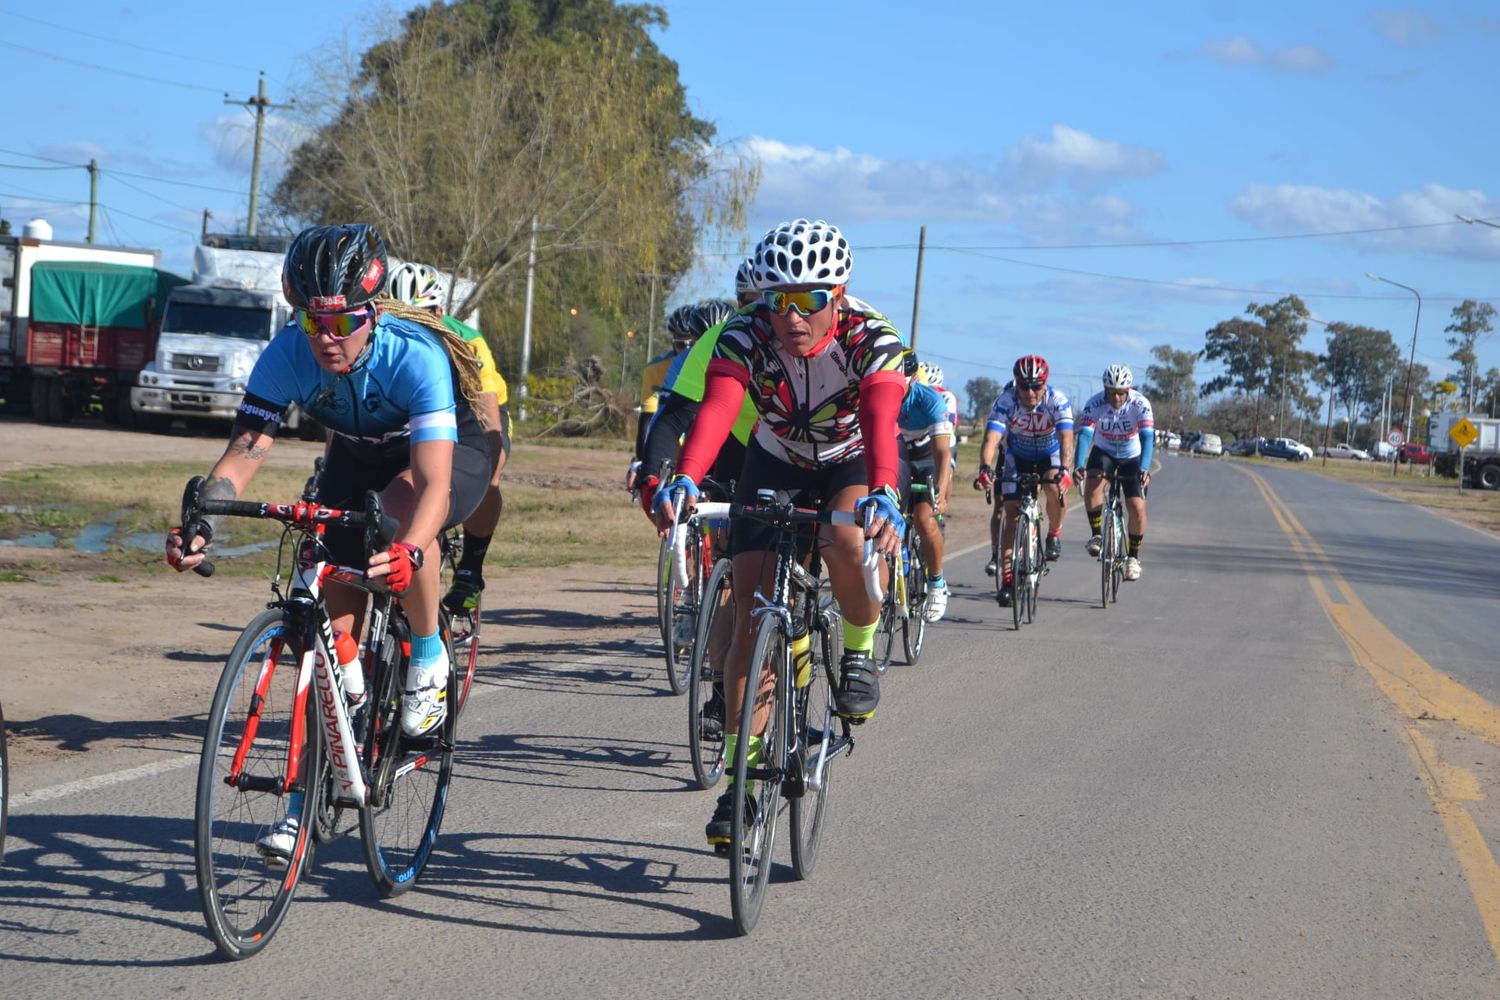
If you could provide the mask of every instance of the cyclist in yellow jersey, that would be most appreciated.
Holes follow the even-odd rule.
[[[633,458],[627,471],[626,489],[634,492],[647,476],[658,474],[660,470],[643,468],[646,440],[650,425],[659,407],[659,395],[666,383],[668,373],[677,359],[692,347],[698,333],[692,330],[690,311],[693,307],[687,306],[674,311],[667,319],[667,329],[672,342],[669,350],[648,361],[642,375],[640,409]]]
[[[488,419],[487,437],[494,463],[485,497],[463,525],[464,534],[461,559],[455,573],[455,582],[442,602],[455,612],[475,608],[485,584],[482,571],[483,563],[503,509],[503,496],[499,487],[499,481],[510,451],[508,388],[495,363],[492,352],[481,332],[445,313],[447,286],[441,272],[427,265],[407,262],[393,270],[387,288],[392,297],[437,315],[446,327],[461,336],[480,360],[482,393],[480,403]]]

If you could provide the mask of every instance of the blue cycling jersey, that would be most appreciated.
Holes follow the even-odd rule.
[[[921,442],[933,435],[952,435],[953,429],[945,399],[938,391],[923,383],[912,381],[902,401],[897,423],[903,439],[909,443]]]
[[[264,426],[274,426],[291,402],[337,434],[360,442],[381,443],[409,435],[411,441],[458,440],[458,417],[451,361],[435,334],[418,324],[382,313],[365,350],[348,372],[331,373],[318,366],[305,335],[292,323],[276,334],[256,363],[249,380],[240,415]]]

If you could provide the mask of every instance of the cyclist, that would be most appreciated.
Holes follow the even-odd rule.
[[[644,465],[646,435],[659,406],[659,395],[665,383],[667,374],[676,360],[686,353],[702,330],[694,328],[696,305],[690,304],[678,308],[668,315],[666,323],[671,342],[668,350],[647,362],[642,374],[640,408],[634,454],[627,472],[626,489],[634,491],[642,476],[657,471]]]
[[[948,413],[946,400],[921,377],[925,362],[918,362],[915,353],[907,352],[905,366],[909,382],[898,417],[898,427],[904,446],[903,458],[909,467],[910,485],[925,488],[907,490],[907,507],[917,531],[920,549],[927,576],[927,601],[922,615],[928,622],[937,622],[944,616],[949,597],[949,590],[942,571],[944,540],[937,519],[945,513],[952,475],[951,457],[954,426]]]
[[[383,239],[373,225],[312,226],[298,235],[289,248],[283,270],[283,290],[296,319],[274,337],[254,366],[227,445],[203,486],[204,499],[241,498],[272,447],[287,409],[293,402],[331,431],[318,503],[341,508],[361,507],[366,490],[380,490],[385,511],[400,523],[391,547],[370,557],[367,572],[401,595],[412,628],[411,657],[401,705],[401,728],[410,735],[428,734],[444,719],[448,656],[439,632],[439,559],[425,559],[440,531],[465,519],[481,501],[494,463],[474,403],[480,392],[478,362],[471,350],[427,313],[375,299],[386,283],[387,255]],[[213,532],[207,527],[184,540],[180,527],[170,530],[165,541],[166,562],[181,572],[202,562]],[[325,594],[335,630],[358,636],[365,594],[331,584]],[[356,566],[363,555],[363,532],[331,527],[323,538],[332,560]],[[267,856],[286,858],[294,845],[300,803],[291,798],[288,817],[260,842]]]
[[[920,361],[915,379],[931,387],[941,395],[946,403],[949,420],[954,429],[953,446],[950,450],[950,466],[952,470],[957,471],[957,429],[959,425],[959,410],[956,396],[944,387],[944,373],[940,367],[927,361]]]
[[[869,528],[834,528],[822,535],[822,556],[844,618],[844,649],[834,707],[844,717],[860,722],[873,714],[879,701],[878,681],[870,657],[879,608],[865,590],[861,566],[864,536],[874,537],[881,553],[896,553],[904,524],[900,507],[896,419],[905,390],[900,336],[890,322],[868,305],[846,294],[852,261],[849,245],[836,226],[797,218],[767,231],[754,250],[754,279],[763,296],[754,309],[737,314],[726,324],[709,364],[703,402],[681,454],[677,474],[657,492],[658,523],[665,532],[674,520],[673,499],[680,494],[689,503],[699,495],[698,484],[725,439],[747,389],[760,417],[736,485],[736,501],[753,502],[761,489],[785,490],[800,503],[820,503],[825,509],[872,511]],[[743,691],[755,623],[755,593],[774,590],[773,529],[743,520],[732,531],[735,624],[725,676],[728,719],[738,718],[743,697],[766,698],[770,691]],[[704,831],[710,844],[727,843],[737,790],[729,785]],[[727,733],[725,753],[733,760],[738,734]],[[768,706],[761,705],[756,726],[763,726]],[[756,761],[759,736],[746,752]]]
[[[1061,554],[1062,495],[1070,486],[1069,470],[1073,468],[1074,445],[1073,418],[1070,401],[1060,390],[1048,385],[1049,365],[1038,355],[1025,355],[1013,365],[1013,382],[1004,389],[989,413],[981,449],[981,464],[974,484],[976,489],[993,485],[998,447],[1005,446],[1001,477],[1004,523],[1003,545],[1001,535],[1002,504],[996,503],[991,520],[991,535],[995,553],[984,569],[988,576],[1003,571],[1000,605],[1011,606],[1014,579],[1011,558],[1019,505],[1015,478],[1026,473],[1055,476],[1044,484],[1048,524],[1046,559],[1057,560]]]
[[[1133,387],[1132,369],[1122,364],[1112,364],[1103,373],[1103,390],[1087,400],[1078,421],[1079,431],[1077,452],[1080,477],[1086,473],[1085,508],[1092,533],[1086,547],[1090,555],[1098,556],[1102,548],[1101,519],[1106,485],[1105,474],[1112,472],[1121,478],[1127,515],[1128,548],[1124,579],[1137,581],[1141,575],[1139,555],[1145,533],[1147,517],[1144,488],[1149,482],[1149,471],[1155,444],[1154,420],[1151,402]]]
[[[503,510],[503,497],[498,483],[511,451],[508,388],[484,336],[476,329],[446,313],[448,286],[441,272],[427,265],[407,262],[393,269],[388,285],[390,296],[416,308],[425,309],[466,342],[480,362],[481,392],[478,403],[487,425],[486,434],[495,462],[484,498],[463,525],[463,544],[452,587],[443,599],[443,604],[455,613],[476,608],[480,592],[484,591],[483,563]]]

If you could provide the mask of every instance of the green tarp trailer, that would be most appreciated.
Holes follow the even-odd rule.
[[[185,283],[184,278],[153,268],[97,263],[41,262],[32,267],[30,297],[31,312],[26,360],[33,367],[100,369],[136,373],[154,354],[159,314],[169,289]]]

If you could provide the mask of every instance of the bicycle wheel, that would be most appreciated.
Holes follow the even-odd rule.
[[[311,853],[310,836],[323,754],[311,705],[299,776],[310,787],[298,816],[299,832],[289,861],[263,856],[256,843],[287,815],[287,798],[281,792],[286,778],[299,657],[298,639],[280,608],[264,610],[245,629],[229,654],[211,706],[198,774],[195,814],[195,853],[199,895],[207,925],[220,951],[231,959],[244,959],[264,948],[281,924]]]
[[[1114,544],[1115,522],[1112,503],[1106,501],[1101,527],[1102,533],[1100,556],[1101,586],[1101,607],[1107,608],[1113,597],[1112,584],[1114,573],[1114,559],[1115,549]]]
[[[445,618],[450,635],[450,661],[460,676],[458,699],[456,705],[458,713],[462,711],[472,686],[477,666],[482,605],[482,592],[473,595],[474,607],[455,611],[441,604],[440,611]],[[456,529],[451,529],[440,537],[442,556],[440,571],[440,593],[447,594],[452,590],[458,563],[462,555],[462,534]]]
[[[659,633],[665,648],[670,644],[670,632],[671,566],[671,556],[670,537],[662,539],[660,544],[656,577],[656,592]]]
[[[1023,514],[1018,517],[1012,558],[1013,562],[1013,575],[1012,604],[1014,628],[1019,632],[1025,617],[1026,598],[1033,547],[1031,538],[1032,526],[1030,519]]]
[[[753,793],[735,795],[730,848],[730,878],[732,915],[740,934],[747,934],[754,928],[763,906],[773,855],[775,830],[782,786],[778,776],[757,780]],[[750,737],[754,734],[755,694],[768,671],[777,678],[765,729],[761,734],[759,772],[778,771],[783,761],[785,737],[780,673],[789,651],[788,639],[780,621],[767,614],[759,626],[748,671],[734,764],[735,789],[748,789],[752,771],[748,759]],[[753,813],[747,812],[746,801],[753,802]]]
[[[1114,545],[1111,560],[1112,567],[1111,580],[1111,600],[1117,602],[1119,590],[1123,580],[1126,557],[1126,537],[1124,521],[1120,511],[1116,506],[1113,520]]]
[[[704,588],[704,597],[698,618],[695,641],[690,660],[691,684],[689,688],[688,724],[690,759],[699,788],[708,789],[717,784],[724,771],[724,735],[727,721],[721,717],[708,731],[704,731],[703,708],[713,699],[716,687],[715,666],[709,662],[709,639],[716,621],[725,615],[732,623],[734,611],[732,596],[731,559],[721,558],[716,563]],[[727,649],[717,651],[715,658],[721,671]],[[720,714],[723,712],[722,691],[720,691]],[[722,687],[722,679],[716,681]]]
[[[691,675],[690,671],[701,595],[703,591],[702,534],[696,530],[690,530],[684,545],[684,559],[687,569],[686,586],[679,584],[674,573],[669,585],[668,625],[664,639],[665,658],[670,689],[674,695],[681,695],[688,690]]]
[[[1032,520],[1030,527],[1030,535],[1032,543],[1032,549],[1029,559],[1026,593],[1026,619],[1028,624],[1034,623],[1038,596],[1042,575],[1047,564],[1040,521]]]
[[[409,632],[404,619],[394,614],[381,647],[372,697],[373,729],[368,744],[375,752],[365,755],[372,760],[368,801],[360,808],[360,830],[367,870],[381,896],[396,896],[410,889],[427,864],[440,829],[452,775],[453,751],[456,738],[456,713],[450,710],[435,731],[420,737],[405,736],[400,727],[400,704],[409,659],[400,650]],[[446,695],[449,706],[456,704],[460,679],[456,670],[450,670]]]
[[[3,707],[0,707],[0,860],[3,860],[8,816],[8,757],[7,753],[3,712]]]
[[[833,712],[832,692],[823,642],[815,642],[815,658],[807,685],[796,690],[794,695],[795,747],[802,777],[802,794],[796,797],[789,796],[789,813],[792,867],[797,879],[810,878],[816,863],[825,823],[834,753],[823,754],[825,734],[829,743],[838,738],[835,729],[837,722]]]
[[[908,554],[906,580],[909,614],[903,625],[903,646],[907,665],[917,665],[925,642],[925,634],[928,624],[925,616],[928,593],[926,571],[920,553],[919,546],[914,538]]]
[[[894,654],[896,633],[901,623],[898,600],[897,580],[899,563],[898,557],[887,555],[885,559],[887,573],[885,591],[881,602],[872,652],[872,659],[878,675],[884,675],[890,666]]]

